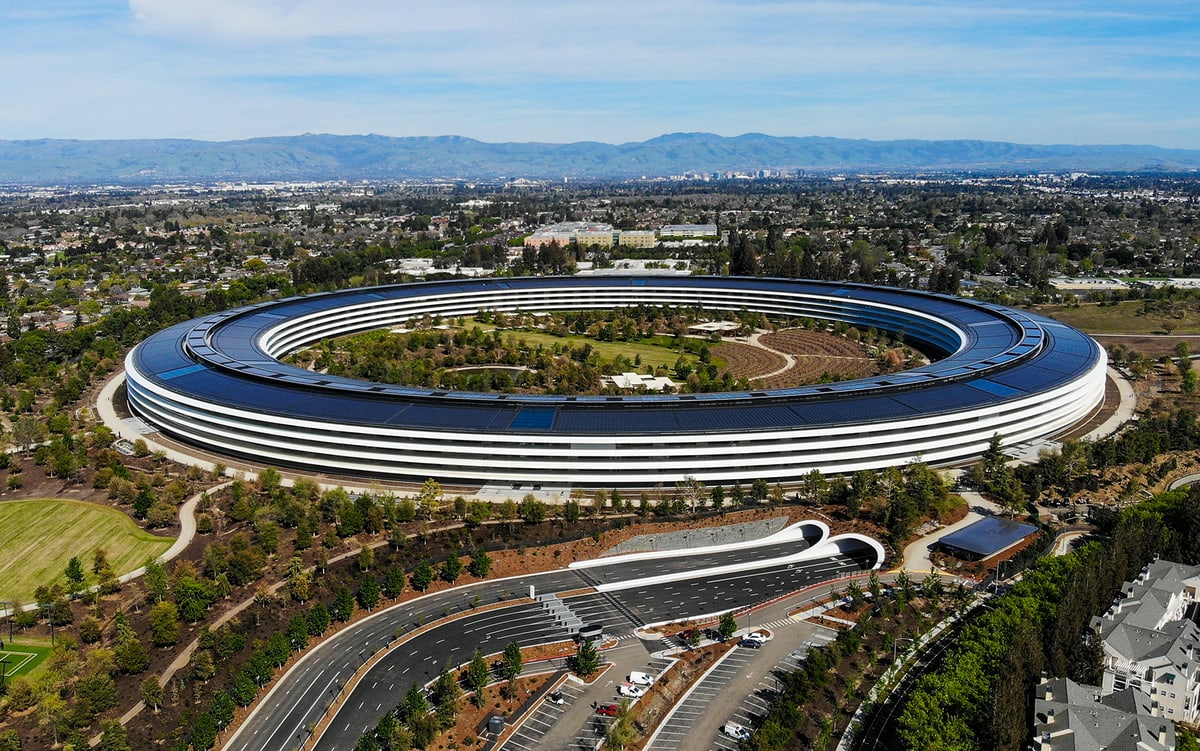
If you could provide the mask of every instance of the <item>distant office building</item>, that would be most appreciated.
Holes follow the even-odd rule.
[[[581,246],[613,247],[615,234],[611,228],[607,230],[588,230],[577,232],[573,239]]]
[[[614,231],[612,226],[604,223],[586,222],[563,222],[540,228],[524,239],[524,245],[528,247],[539,247],[553,243],[563,246],[567,245],[574,241],[582,245],[599,244],[607,247],[612,245],[614,241]]]
[[[681,224],[679,225],[666,225],[659,230],[659,237],[664,239],[671,238],[718,237],[718,231],[715,224]]]
[[[651,248],[655,246],[659,240],[656,232],[651,230],[623,230],[618,233],[618,245],[622,247],[645,248]]]
[[[653,247],[662,239],[700,238],[714,238],[719,235],[715,224],[696,225],[669,225],[656,232],[652,230],[627,230],[617,231],[609,224],[589,222],[563,222],[539,228],[523,240],[526,247],[540,247],[553,242],[564,246],[573,242],[583,245],[638,247],[646,248]]]
[[[1091,294],[1120,291],[1127,291],[1132,288],[1130,284],[1117,278],[1095,277],[1082,278],[1062,277],[1057,277],[1049,280],[1050,285],[1060,292],[1069,293],[1079,296],[1086,296]]]

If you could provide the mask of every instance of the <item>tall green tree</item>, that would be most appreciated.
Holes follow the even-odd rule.
[[[155,646],[165,647],[173,645],[178,641],[180,630],[180,624],[178,610],[175,604],[169,601],[163,601],[155,605],[151,610],[149,618],[152,640]]]
[[[727,611],[720,616],[718,627],[718,631],[723,639],[729,639],[739,629],[733,611]]]
[[[101,738],[97,747],[98,751],[131,751],[128,734],[124,726],[118,720],[106,720],[101,722]]]
[[[574,658],[573,663],[573,669],[581,676],[585,678],[595,673],[600,668],[600,658],[598,650],[591,639],[581,639],[578,645],[577,653]]]
[[[450,583],[454,583],[462,574],[464,568],[461,559],[455,554],[446,559],[441,566],[439,573],[439,577],[444,581]]]
[[[487,662],[478,648],[467,668],[466,679],[468,687],[475,692],[473,702],[476,707],[482,707],[485,701],[484,690],[491,680],[491,672]]]
[[[357,594],[357,601],[365,610],[370,611],[377,605],[380,597],[380,588],[377,581],[374,576],[366,576],[361,584]]]
[[[347,587],[343,586],[339,586],[335,591],[334,599],[329,608],[329,613],[333,620],[344,623],[348,621],[353,614],[354,606],[354,598]]]
[[[85,579],[85,575],[83,567],[77,556],[71,556],[65,569],[65,573],[67,584],[67,592],[73,599],[84,587]]]
[[[398,707],[398,717],[403,722],[408,723],[428,712],[429,704],[419,686],[414,683],[405,694]]]
[[[217,733],[216,721],[208,711],[195,716],[191,724],[191,731],[192,747],[200,751],[206,751],[216,745]]]
[[[164,696],[163,688],[160,684],[157,676],[152,675],[146,677],[142,682],[140,687],[142,699],[145,705],[157,713],[163,702]]]
[[[455,701],[462,696],[462,692],[455,678],[448,665],[445,665],[430,690],[430,697],[434,706],[440,706],[448,702]]]
[[[513,640],[506,644],[501,660],[500,675],[504,680],[511,681],[520,676],[523,670],[523,658],[520,645]]]
[[[410,577],[410,582],[414,589],[418,591],[425,591],[433,581],[434,577],[434,571],[432,566],[429,561],[423,559],[414,569]]]
[[[468,572],[473,576],[479,578],[485,578],[490,574],[492,566],[492,559],[482,548],[478,548],[473,552],[471,561],[468,567]]]

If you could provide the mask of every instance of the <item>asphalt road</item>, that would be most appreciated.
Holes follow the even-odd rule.
[[[375,726],[382,714],[395,707],[412,684],[422,686],[436,678],[446,664],[454,667],[469,660],[477,647],[485,654],[502,651],[507,643],[514,640],[525,646],[568,639],[571,635],[547,621],[541,605],[535,603],[494,610],[463,618],[420,635],[389,653],[367,673],[337,714],[334,721],[318,741],[316,751],[333,751],[353,748],[361,733]],[[326,704],[331,697],[309,694]]]
[[[588,610],[612,598],[646,624],[695,617],[735,608],[743,608],[818,583],[863,570],[862,564],[846,556],[840,555],[829,558],[772,565],[745,571],[728,573],[709,578],[699,569],[694,578],[608,592],[571,597],[564,601],[573,609]]]
[[[485,604],[527,595],[530,583],[541,593],[573,590],[599,577],[609,581],[629,580],[672,573],[693,573],[690,579],[570,598],[564,601],[588,623],[600,622],[613,634],[629,633],[636,624],[693,617],[753,604],[870,566],[847,555],[773,566],[767,561],[803,550],[807,543],[796,542],[721,552],[591,568],[586,579],[575,570],[562,570],[513,579],[479,583],[434,594],[387,610],[340,633],[305,657],[278,683],[225,747],[234,751],[273,751],[298,747],[323,714],[342,685],[371,654],[419,624],[469,609],[472,603]],[[511,640],[527,645],[566,638],[568,633],[548,623],[540,604],[530,604],[475,614],[424,633],[385,657],[357,686],[316,746],[319,751],[351,748],[363,730],[374,725],[384,710],[395,705],[413,681],[423,684],[435,677],[446,662],[466,663],[477,645],[486,653],[499,651]],[[762,568],[707,578],[704,568],[763,560]]]
[[[535,585],[539,592],[564,591],[584,586],[584,582],[572,571],[561,570],[519,578],[482,582],[437,593],[391,608],[346,629],[312,651],[281,679],[225,747],[234,751],[276,751],[300,746],[307,728],[316,724],[329,704],[329,690],[336,692],[361,664],[364,658],[392,640],[397,633],[407,632],[419,624],[441,618],[444,614],[468,609],[478,596],[480,605],[528,595],[529,584]],[[446,657],[447,650],[439,648],[433,653]]]

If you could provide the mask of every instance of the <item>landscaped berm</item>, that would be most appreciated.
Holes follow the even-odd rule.
[[[171,546],[173,539],[154,535],[142,529],[128,516],[120,511],[97,504],[65,499],[32,499],[0,502],[0,596],[0,601],[32,602],[36,587],[43,585],[65,584],[65,570],[71,557],[78,557],[86,574],[86,585],[94,584],[96,579],[91,571],[95,548],[104,548],[114,573],[120,575],[138,568],[149,558],[158,556]]]

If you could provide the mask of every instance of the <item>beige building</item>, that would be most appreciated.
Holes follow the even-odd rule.
[[[611,230],[590,230],[578,232],[573,239],[581,246],[588,246],[611,247],[614,245],[614,232]]]
[[[618,244],[623,247],[642,248],[652,248],[657,244],[658,240],[657,233],[651,230],[626,230],[618,232]]]
[[[524,239],[523,244],[528,247],[539,247],[553,243],[563,246],[567,245],[574,241],[582,245],[601,245],[605,247],[612,247],[614,231],[611,225],[602,223],[588,222],[563,222],[540,228]]]
[[[715,224],[683,224],[681,225],[666,225],[659,230],[659,238],[685,238],[708,237],[718,237],[718,232]]]

